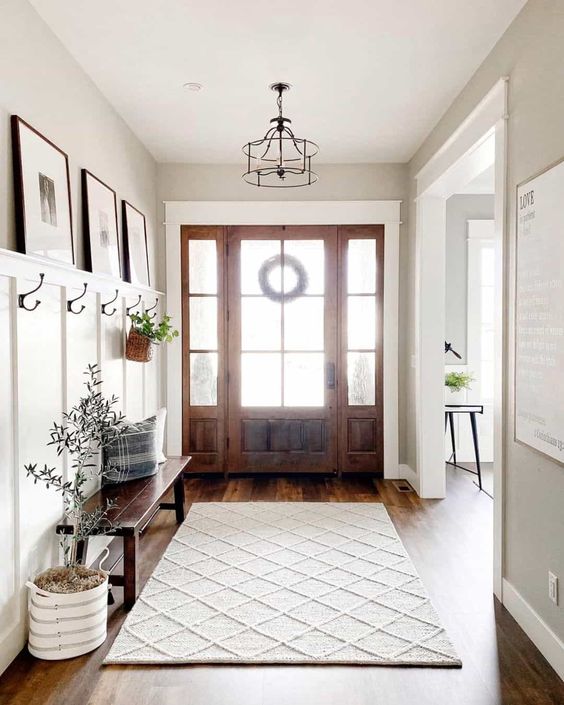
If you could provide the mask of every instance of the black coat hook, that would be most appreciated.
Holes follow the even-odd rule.
[[[155,301],[155,303],[152,307],[148,308],[145,309],[145,313],[147,313],[150,311],[154,310],[157,306],[159,301],[158,296]],[[149,317],[152,319],[154,319],[156,317],[157,313],[158,312],[156,312]]]
[[[19,307],[24,309],[28,311],[32,311],[36,309],[40,305],[40,301],[36,299],[35,304],[31,307],[26,307],[25,302],[26,297],[34,293],[40,289],[43,284],[44,278],[44,273],[39,273],[40,281],[37,287],[28,292],[24,294],[19,294],[18,299],[18,303]]]
[[[80,314],[85,309],[85,305],[83,303],[79,310],[73,310],[72,306],[74,302],[78,301],[86,295],[88,285],[85,281],[83,291],[80,295],[73,299],[67,300],[67,311],[74,314]]]
[[[111,313],[106,312],[106,307],[110,304],[117,300],[119,294],[119,290],[117,288],[116,291],[114,298],[107,302],[102,304],[101,307],[101,313],[105,315],[110,316],[114,315],[117,309],[114,307]]]
[[[138,306],[141,302],[142,297],[140,293],[138,296],[138,300],[133,305],[126,307],[127,316],[128,315],[130,315],[130,311]]]

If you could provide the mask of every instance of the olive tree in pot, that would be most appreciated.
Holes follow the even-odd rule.
[[[35,657],[52,660],[76,656],[92,650],[101,644],[106,638],[108,575],[105,571],[90,569],[78,563],[78,545],[90,536],[107,534],[113,527],[108,515],[115,505],[110,502],[86,512],[87,488],[89,480],[103,471],[99,456],[103,447],[123,433],[123,415],[113,409],[118,400],[115,396],[105,400],[100,391],[100,371],[97,365],[89,365],[86,371],[86,393],[69,412],[63,414],[63,424],[53,423],[48,444],[55,446],[58,455],[68,454],[71,479],[67,480],[55,468],[45,465],[41,468],[31,463],[24,466],[28,476],[62,494],[65,520],[72,528],[72,533],[63,535],[61,542],[64,565],[48,569],[26,584],[30,590],[30,617],[29,650]]]
[[[144,362],[150,361],[152,357],[153,344],[159,344],[163,342],[171,342],[174,338],[179,336],[178,330],[172,328],[170,316],[164,315],[160,322],[155,322],[147,312],[140,314],[134,313],[130,315],[131,323],[131,327],[128,335],[126,347],[126,358],[131,361]]]

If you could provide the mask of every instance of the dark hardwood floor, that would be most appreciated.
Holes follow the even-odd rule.
[[[564,685],[506,610],[492,598],[492,500],[475,488],[472,475],[449,468],[447,500],[419,500],[415,494],[400,494],[390,482],[365,479],[290,478],[192,479],[186,482],[187,501],[384,501],[463,661],[463,669],[344,666],[154,666],[102,667],[101,663],[124,619],[120,591],[116,590],[117,603],[110,608],[109,633],[106,643],[90,655],[62,662],[37,661],[24,650],[0,680],[0,702],[12,705],[272,705],[486,705],[561,705],[564,701]],[[170,512],[165,512],[156,519],[141,542],[141,582],[149,576],[176,528]]]

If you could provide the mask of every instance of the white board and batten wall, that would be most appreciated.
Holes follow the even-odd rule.
[[[562,400],[564,387],[563,371],[564,360],[564,160],[517,187],[517,257],[515,343],[515,439],[560,462],[564,463],[564,405]]]
[[[27,463],[48,464],[68,472],[65,461],[57,457],[53,448],[46,445],[53,420],[61,423],[61,415],[77,401],[82,393],[83,373],[89,363],[98,363],[102,369],[103,394],[119,396],[119,407],[132,421],[150,415],[161,405],[161,353],[157,347],[153,360],[145,364],[126,361],[124,344],[127,324],[126,309],[137,301],[140,293],[147,308],[159,298],[158,310],[164,311],[164,295],[155,290],[136,286],[6,250],[0,250],[0,500],[0,535],[2,539],[2,559],[0,563],[0,674],[25,643],[27,600],[24,582],[38,572],[59,562],[58,542],[53,529],[61,519],[62,505],[60,495],[27,477],[23,466]],[[44,285],[26,300],[27,307],[41,301],[36,310],[28,311],[18,307],[18,295],[37,287],[40,272],[45,274]],[[82,293],[85,281],[88,285],[86,294],[74,307],[86,306],[78,316],[68,312],[66,302]],[[119,291],[118,299],[108,309],[117,308],[113,316],[101,315],[101,305],[114,297],[116,287]]]

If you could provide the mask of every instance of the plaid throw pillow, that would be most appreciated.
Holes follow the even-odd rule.
[[[158,471],[158,459],[156,450],[157,444],[157,417],[153,416],[137,423],[128,423],[125,432],[104,448],[104,461],[103,484],[116,484],[153,475]]]

